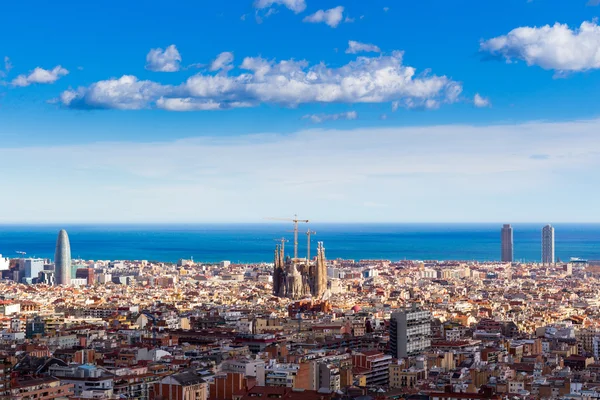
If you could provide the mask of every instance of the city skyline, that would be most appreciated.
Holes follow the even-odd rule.
[[[596,108],[600,78],[600,0],[406,1],[379,0],[69,1],[32,1],[3,3],[0,54],[0,239],[0,399],[275,400],[600,400],[600,223],[596,170],[600,170],[600,111]]]
[[[252,222],[271,215],[287,215],[293,210],[329,222],[455,222],[512,221],[600,222],[593,200],[596,189],[588,187],[600,162],[597,154],[600,114],[593,108],[599,65],[594,59],[600,35],[596,19],[600,8],[581,0],[571,2],[510,0],[497,5],[472,2],[468,14],[449,4],[427,1],[400,6],[387,2],[241,1],[204,4],[144,2],[146,18],[138,19],[131,9],[116,15],[92,3],[80,4],[63,13],[39,1],[30,4],[28,29],[18,22],[24,6],[18,3],[7,4],[0,34],[11,38],[0,51],[4,61],[0,73],[0,152],[6,172],[1,183],[17,191],[33,188],[56,193],[41,204],[37,196],[4,196],[0,202],[0,221],[5,223],[142,222]],[[554,192],[556,188],[567,193],[589,192],[589,196],[577,196],[567,207]],[[442,15],[426,34],[417,35],[434,8]],[[63,25],[78,30],[79,35],[60,35]],[[541,48],[540,54],[529,54],[531,44]],[[495,18],[483,20],[475,16],[494,13]],[[212,34],[226,25],[228,35]],[[196,38],[211,35],[210,43]],[[522,33],[535,32],[534,40]]]

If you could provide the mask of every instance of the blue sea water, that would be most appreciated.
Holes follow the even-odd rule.
[[[8,257],[18,257],[21,250],[31,257],[53,258],[57,232],[63,228],[68,229],[73,257],[89,260],[146,260],[174,262],[181,258],[192,258],[197,261],[212,262],[224,260],[235,262],[250,262],[271,261],[276,243],[275,239],[284,236],[288,238],[286,253],[290,253],[293,247],[292,225],[278,224],[129,225],[78,225],[68,226],[0,225],[0,253]],[[487,261],[498,260],[500,255],[500,224],[310,224],[311,230],[318,232],[313,237],[311,248],[314,256],[317,241],[324,241],[327,258],[410,260],[470,260]],[[556,224],[556,256],[562,260],[567,260],[572,257],[600,260],[600,224]],[[515,260],[539,261],[541,250],[541,225],[527,224],[513,224]],[[299,238],[299,256],[306,256],[306,235],[302,233]],[[308,227],[304,225],[301,229],[304,233]]]

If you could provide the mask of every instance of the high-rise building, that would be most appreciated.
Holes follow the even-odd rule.
[[[414,307],[396,311],[392,313],[390,321],[390,349],[392,356],[399,359],[418,354],[430,348],[431,344],[431,312]]]
[[[20,282],[29,284],[33,283],[37,283],[39,276],[40,272],[44,271],[44,259],[23,258],[18,260],[19,280]]]
[[[501,231],[501,262],[513,262],[513,230],[510,224],[504,224]]]
[[[71,257],[70,242],[67,233],[64,229],[59,232],[56,245],[55,258],[55,285],[69,285],[71,280]]]
[[[546,225],[542,230],[542,264],[555,264],[555,239],[554,228],[550,225]]]

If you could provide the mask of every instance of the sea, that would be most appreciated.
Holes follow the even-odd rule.
[[[53,258],[58,231],[65,228],[69,234],[73,258],[88,260],[142,260],[166,262],[175,262],[180,259],[192,259],[199,262],[217,262],[225,260],[244,263],[271,262],[278,239],[286,237],[286,254],[293,255],[293,224],[256,223],[252,224],[102,225],[0,225],[0,254],[11,258],[22,257],[25,252],[27,257]],[[327,258],[359,259],[415,260],[463,260],[494,261],[500,258],[500,231],[502,224],[311,224],[300,224],[299,257],[306,257],[308,227],[317,234],[311,235],[311,253],[314,257],[318,241],[324,242]],[[600,224],[555,224],[556,254],[558,259],[566,261],[573,257],[600,261]],[[527,262],[539,261],[541,257],[541,224],[513,224],[515,260]]]

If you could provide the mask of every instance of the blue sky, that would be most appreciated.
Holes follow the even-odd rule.
[[[595,20],[600,11],[594,0],[414,1],[274,0],[176,1],[108,2],[10,2],[4,5],[0,27],[0,62],[0,184],[13,195],[0,199],[0,220],[11,222],[154,222],[259,221],[265,216],[301,213],[319,221],[506,222],[600,222],[594,198],[600,194],[593,184],[600,159],[597,103],[600,73],[600,28]]]

